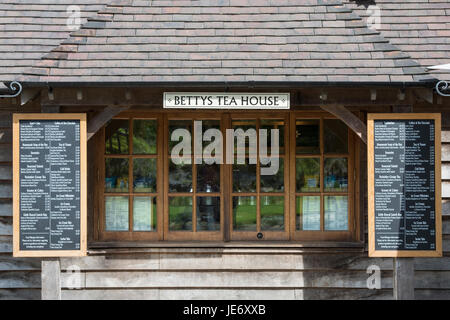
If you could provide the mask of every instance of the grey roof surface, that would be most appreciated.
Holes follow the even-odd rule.
[[[5,52],[0,57],[0,80],[17,79],[34,82],[201,82],[291,81],[296,82],[413,82],[434,79],[427,74],[417,53],[438,53],[431,58],[444,63],[450,52],[448,38],[434,36],[428,41],[424,33],[418,37],[431,43],[420,51],[405,43],[402,37],[390,37],[369,28],[362,17],[366,9],[344,0],[163,0],[158,1],[130,0],[74,0],[3,0],[0,10],[6,10],[6,16],[17,14],[13,20],[0,19],[0,52]],[[87,21],[80,30],[69,33],[65,24],[66,6],[79,2]],[[439,23],[448,23],[450,16],[448,10],[436,21],[433,9],[400,10],[403,15],[412,12],[423,16],[416,21],[417,28]],[[35,31],[22,30],[20,13],[30,14],[42,10],[37,18],[25,18]],[[416,5],[420,0],[395,2]],[[6,32],[5,25],[15,30]],[[49,3],[58,3],[57,10]],[[433,38],[446,43],[436,44]],[[450,0],[441,3],[449,7]],[[6,39],[22,43],[16,45]]]
[[[371,12],[369,6],[374,4],[379,7],[381,20],[380,28],[377,29],[384,38],[388,39],[390,43],[401,49],[403,52],[407,52],[411,58],[417,61],[423,66],[432,66],[450,63],[450,1],[446,0],[412,0],[408,1],[388,0],[364,1],[356,1],[344,0],[343,3],[366,21]],[[432,71],[431,74],[436,77],[442,79],[450,80],[450,73],[446,72]]]
[[[91,17],[97,14],[110,0],[1,0],[0,5],[0,81],[9,81],[16,80],[26,69],[31,67],[47,53],[57,46],[65,39],[69,37],[71,30],[65,25],[70,14],[67,10],[71,5],[77,5],[80,9],[80,21],[83,25],[87,20],[87,17]]]

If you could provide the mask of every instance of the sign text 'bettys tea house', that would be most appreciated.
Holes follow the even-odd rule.
[[[290,93],[260,93],[256,94],[246,93],[164,93],[164,108],[188,108],[221,109],[290,109]]]

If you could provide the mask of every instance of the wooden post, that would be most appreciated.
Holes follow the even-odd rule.
[[[42,300],[61,300],[61,289],[60,276],[61,272],[60,266],[60,262],[59,258],[47,258],[42,260],[41,269],[41,296]]]
[[[414,258],[394,258],[393,265],[393,276],[394,300],[414,300]]]
[[[414,300],[414,258],[393,258],[393,295],[395,300]],[[411,105],[407,105],[405,106],[393,106],[393,113],[410,113],[414,111]]]

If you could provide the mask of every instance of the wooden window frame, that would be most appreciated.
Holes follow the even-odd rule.
[[[289,112],[276,112],[260,112],[256,113],[240,112],[230,112],[226,128],[232,128],[232,120],[237,119],[256,120],[256,129],[257,135],[259,134],[260,120],[269,119],[279,119],[284,121],[284,152],[283,156],[284,162],[284,192],[261,192],[260,175],[259,146],[259,137],[258,135],[257,152],[256,177],[256,192],[233,192],[233,180],[232,165],[227,165],[227,173],[229,184],[229,195],[228,202],[230,203],[229,216],[230,222],[228,226],[231,241],[246,241],[250,240],[259,241],[287,241],[290,239],[289,230],[290,219],[289,218],[290,189],[289,176],[289,164],[290,160],[289,153],[290,148],[289,139]],[[237,231],[233,230],[233,213],[232,202],[234,196],[249,196],[256,197],[257,231]],[[262,196],[280,196],[284,197],[284,231],[266,231],[260,230],[261,224],[260,201]],[[258,233],[263,233],[263,239],[259,240],[257,237]]]
[[[98,202],[99,212],[99,218],[98,222],[99,232],[99,240],[104,241],[158,241],[163,239],[162,225],[163,193],[161,182],[164,177],[160,168],[163,168],[163,157],[161,157],[161,153],[164,146],[163,138],[164,128],[162,125],[162,115],[157,113],[124,113],[114,118],[114,120],[129,120],[128,150],[128,154],[106,155],[105,132],[106,126],[101,129],[99,140],[103,142],[100,151],[100,163],[98,164],[99,172],[99,189],[100,198]],[[156,154],[138,155],[133,155],[133,120],[157,120],[157,143]],[[141,158],[157,159],[157,189],[155,193],[133,193],[133,159],[143,159]],[[105,162],[106,158],[124,158],[129,159],[128,186],[128,193],[105,193]],[[129,203],[129,231],[106,231],[105,198],[107,196],[127,196]],[[146,196],[156,197],[157,207],[156,213],[157,215],[157,222],[156,231],[133,231],[133,197]]]
[[[224,227],[224,183],[225,179],[224,174],[224,166],[220,164],[220,191],[212,193],[197,192],[197,166],[194,160],[194,148],[193,146],[195,138],[194,133],[194,126],[192,126],[192,152],[191,156],[192,162],[192,192],[178,193],[169,193],[169,163],[170,159],[168,146],[169,139],[168,134],[169,120],[191,120],[192,122],[196,120],[218,120],[220,123],[220,131],[224,137],[225,133],[223,114],[208,112],[197,113],[185,112],[177,112],[175,113],[168,113],[164,114],[164,151],[163,149],[164,166],[164,240],[173,241],[197,240],[208,241],[223,241]],[[220,197],[220,230],[216,231],[196,231],[197,227],[197,204],[196,199],[201,196]],[[192,197],[192,231],[174,231],[169,229],[169,197],[184,197]],[[225,155],[225,149],[223,145],[222,154]]]
[[[334,193],[323,193],[324,170],[323,161],[325,157],[323,150],[323,119],[338,119],[325,111],[265,111],[261,112],[235,111],[206,112],[198,110],[185,110],[181,112],[164,110],[144,111],[125,111],[113,119],[157,119],[157,190],[156,194],[157,202],[157,231],[130,231],[132,227],[132,203],[129,209],[129,231],[105,231],[105,224],[105,141],[105,128],[101,129],[95,141],[101,144],[101,150],[96,157],[98,175],[95,187],[94,216],[94,241],[118,242],[125,241],[151,242],[158,243],[162,241],[198,241],[216,243],[232,241],[256,241],[260,242],[281,241],[288,243],[307,241],[330,241],[341,242],[360,241],[362,237],[359,230],[360,220],[359,195],[360,175],[359,152],[360,142],[357,136],[348,127],[348,156],[348,192],[335,195],[348,195],[348,231],[304,231],[296,230],[296,198],[298,194],[295,189],[296,182],[295,161],[297,157],[295,136],[296,126],[296,119],[320,119],[320,127],[321,191],[316,194],[321,196],[321,230],[324,226],[323,195],[334,195]],[[183,231],[169,231],[168,182],[168,120],[219,120],[221,124],[221,131],[226,141],[226,128],[231,128],[232,119],[238,117],[242,119],[284,119],[285,123],[284,146],[284,167],[285,189],[283,193],[252,193],[251,196],[262,195],[276,196],[284,194],[285,200],[285,231],[263,231],[264,237],[261,241],[256,238],[258,231],[233,231],[232,184],[232,164],[225,164],[225,142],[223,148],[224,164],[220,165],[220,174],[221,184],[220,188],[221,224],[220,231],[203,231],[199,232]],[[196,182],[193,175],[193,192],[185,195],[193,196],[193,229],[196,221]],[[132,128],[129,127],[129,154],[122,157],[138,158],[143,156],[132,155]],[[130,191],[127,195],[132,195],[132,179],[128,179]],[[329,154],[328,157],[338,157],[340,154]],[[261,187],[257,177],[257,191]],[[133,173],[131,169],[128,175],[132,178]],[[259,170],[259,160],[256,168]],[[261,206],[257,200],[257,207]],[[208,197],[212,194],[203,194]],[[177,193],[180,196],[185,194]],[[247,192],[241,195],[246,196]]]
[[[355,197],[359,168],[355,166],[356,152],[359,148],[359,144],[354,133],[347,126],[348,134],[348,152],[344,154],[333,153],[325,154],[324,147],[324,127],[323,123],[325,119],[338,119],[331,114],[324,112],[292,112],[290,116],[290,137],[292,137],[289,142],[292,150],[289,156],[291,157],[290,178],[291,189],[290,196],[290,214],[291,240],[296,241],[307,241],[311,240],[316,241],[349,241],[356,240],[356,219],[355,210],[357,207]],[[324,230],[324,196],[344,196],[348,196],[348,230],[337,231],[329,230]],[[296,119],[315,120],[320,120],[320,130],[319,134],[320,150],[320,154],[314,154],[296,155]],[[297,230],[296,227],[296,197],[301,195],[306,196],[320,196],[320,230]],[[320,192],[297,192],[296,187],[296,158],[320,158]],[[325,158],[335,158],[347,158],[348,174],[348,183],[347,192],[324,192],[324,162]]]

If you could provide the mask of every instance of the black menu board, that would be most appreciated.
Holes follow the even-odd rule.
[[[86,138],[85,115],[61,114],[15,114],[14,119],[14,219],[14,253],[18,256],[59,256],[84,255],[86,250],[85,245],[85,176]]]
[[[373,256],[434,256],[442,254],[441,242],[440,149],[440,114],[391,114],[387,115],[371,114],[369,118],[369,141],[368,145],[369,177],[369,254]]]

